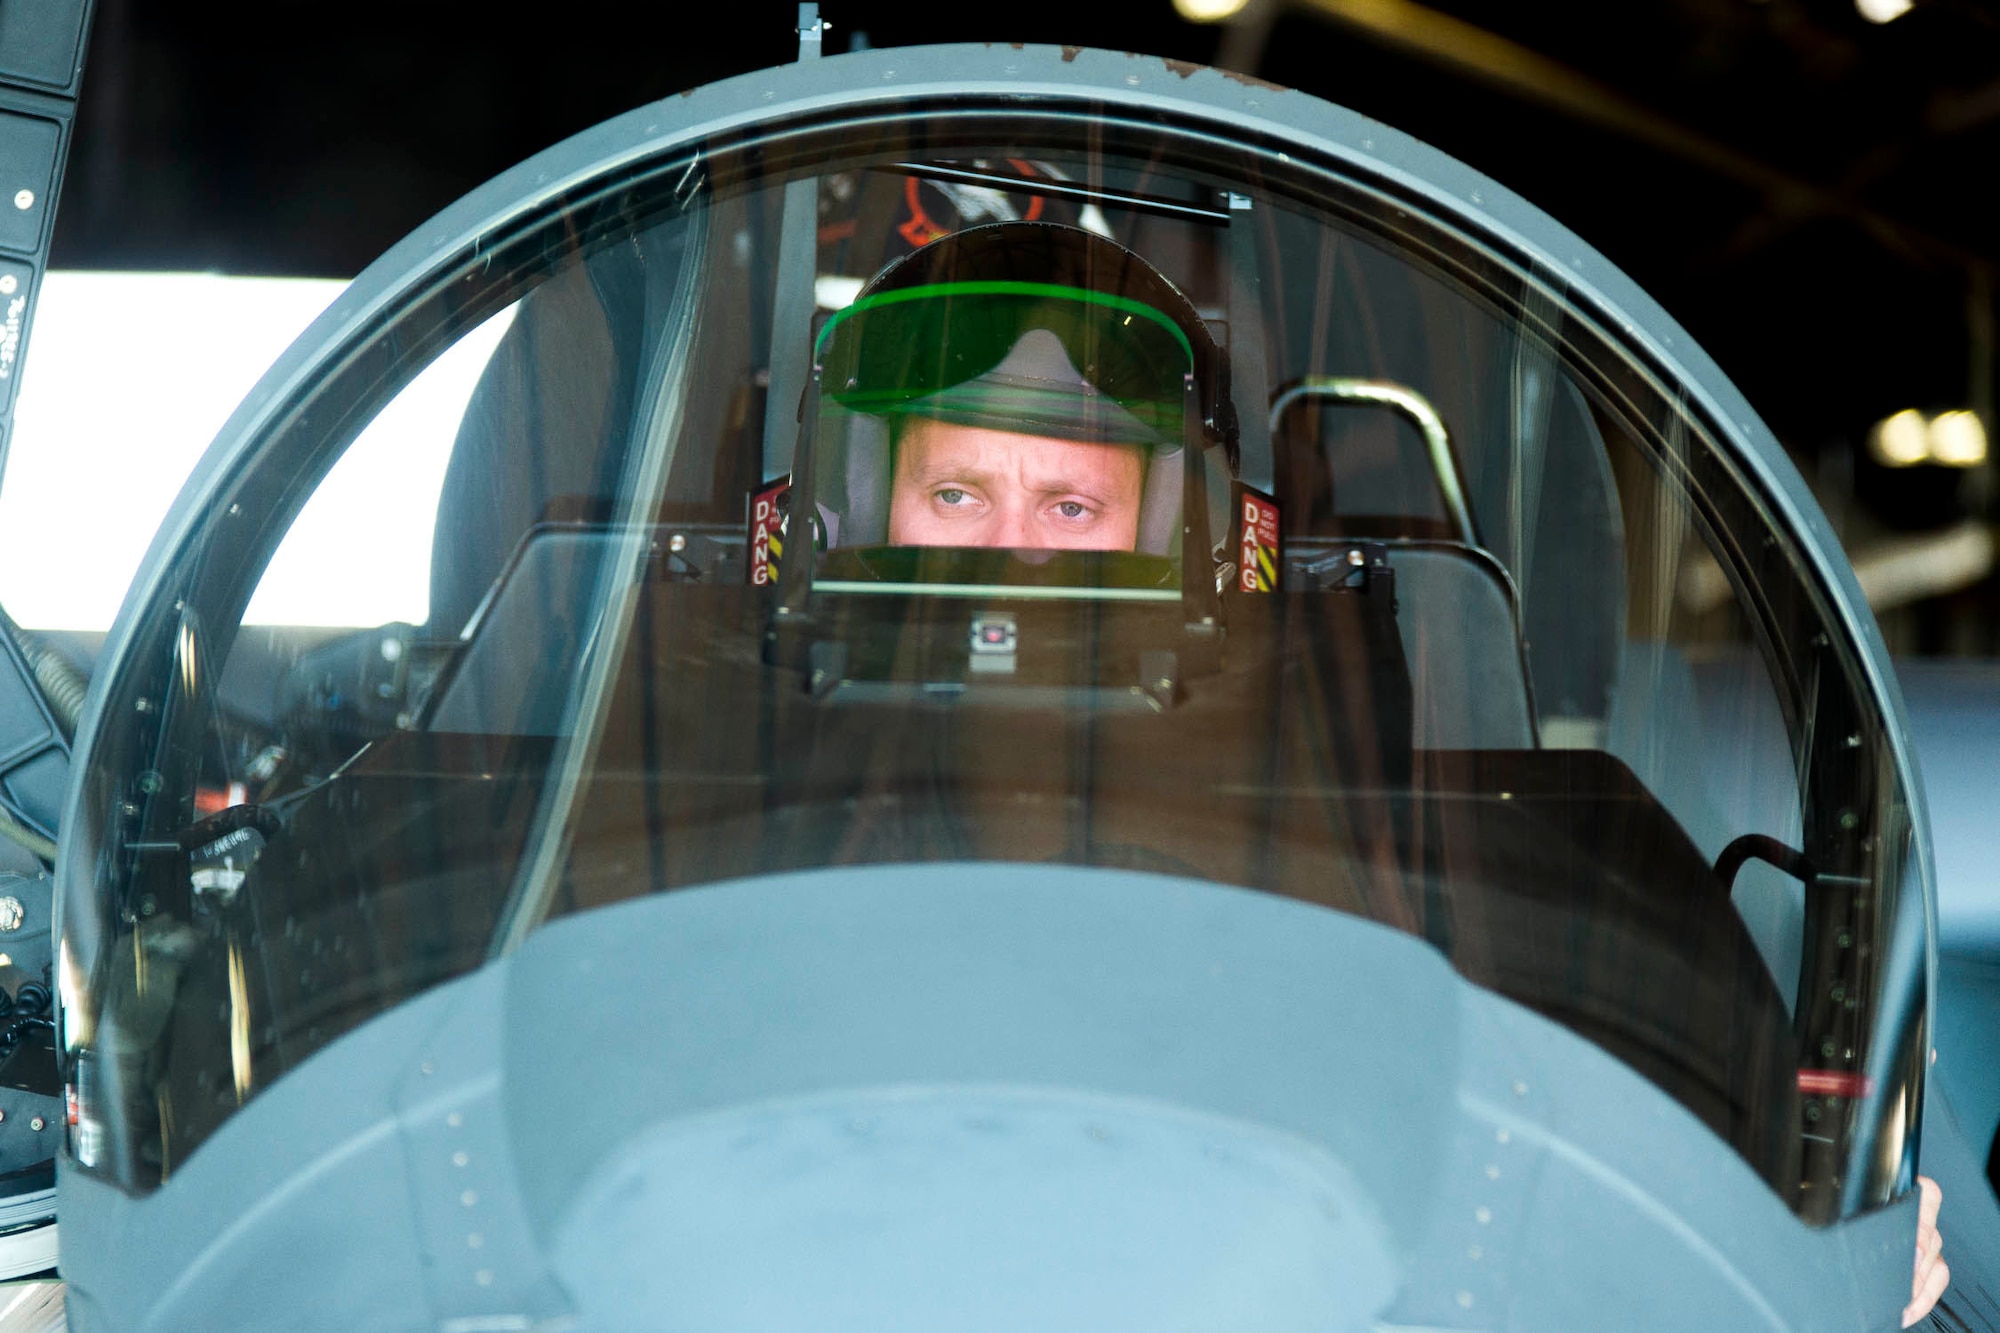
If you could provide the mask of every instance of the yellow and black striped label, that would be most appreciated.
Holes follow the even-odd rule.
[[[1272,549],[1259,544],[1255,551],[1257,591],[1267,592],[1274,591],[1277,586],[1277,573],[1274,555]]]

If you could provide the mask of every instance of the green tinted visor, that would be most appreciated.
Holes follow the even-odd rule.
[[[1007,280],[968,280],[895,289],[864,297],[832,316],[818,337],[815,356],[823,396],[852,411],[878,415],[922,416],[976,426],[1071,439],[1155,445],[1181,443],[1194,356],[1185,332],[1164,313],[1140,301],[1071,286]]]

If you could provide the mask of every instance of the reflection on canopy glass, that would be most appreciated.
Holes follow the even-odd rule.
[[[77,1160],[137,1191],[166,1179],[240,1107],[317,1050],[401,1001],[509,951],[547,919],[647,894],[805,867],[965,860],[1125,867],[1262,890],[1368,918],[1429,941],[1468,979],[1536,1010],[1630,1063],[1731,1144],[1789,1206],[1817,1221],[1890,1197],[1904,1173],[1918,1009],[1909,1002],[1910,828],[1877,709],[1788,534],[1685,398],[1560,292],[1416,209],[1300,164],[1212,150],[1159,126],[1041,114],[850,130],[823,126],[656,170],[497,239],[484,267],[443,274],[273,434],[263,466],[177,563],[104,714],[118,720],[85,798],[111,847],[67,909],[66,1038],[80,1069]],[[243,609],[313,487],[366,422],[421,386],[432,357],[504,309],[511,313],[459,423],[435,516],[426,623],[321,628],[242,625]],[[763,161],[815,161],[814,175],[765,175]]]

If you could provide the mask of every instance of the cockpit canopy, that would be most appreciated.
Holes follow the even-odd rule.
[[[1923,889],[1904,767],[1867,654],[1771,473],[1706,390],[1573,271],[1558,273],[1477,208],[1424,178],[1465,173],[1408,143],[1396,174],[1323,132],[1330,107],[1202,75],[1166,99],[1138,100],[1085,64],[1030,92],[972,79],[953,93],[764,110],[632,141],[561,187],[483,203],[471,251],[445,247],[335,307],[322,348],[266,384],[191,486],[117,635],[65,835],[62,1003],[79,1168],[149,1191],[286,1071],[397,1003],[510,952],[544,921],[633,897],[826,864],[978,861],[1139,868],[1294,897],[1422,937],[1470,980],[1544,1014],[1631,1064],[1725,1140],[1802,1217],[1828,1221],[1905,1188],[1921,1073]],[[428,558],[375,564],[369,499],[387,487],[436,498]],[[977,68],[1022,54],[954,53]]]

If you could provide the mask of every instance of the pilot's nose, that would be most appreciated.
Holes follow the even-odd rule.
[[[1033,529],[1031,506],[1016,500],[1003,504],[994,529],[994,546],[1021,548],[1037,546],[1040,542]]]

